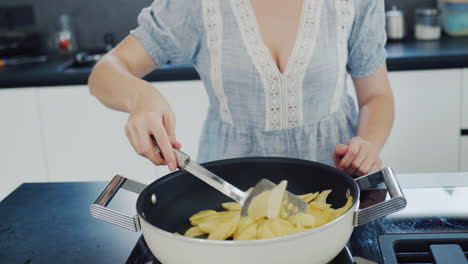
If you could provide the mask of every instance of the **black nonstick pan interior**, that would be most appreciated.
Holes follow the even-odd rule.
[[[244,191],[253,186],[262,178],[266,178],[276,183],[282,180],[288,180],[287,190],[297,195],[329,189],[333,190],[328,198],[327,202],[332,204],[334,208],[342,207],[346,201],[346,193],[348,189],[356,202],[358,189],[355,182],[350,176],[332,167],[315,162],[296,159],[263,157],[259,158],[244,158],[223,160],[206,163],[203,166]],[[228,197],[217,191],[194,176],[184,171],[178,171],[160,178],[148,186],[140,195],[137,201],[137,210],[141,217],[153,225],[169,232],[181,231],[181,227],[187,226],[189,217],[202,210],[212,209],[221,211],[221,203],[231,201]],[[154,205],[151,201],[152,194],[156,195],[157,201]]]

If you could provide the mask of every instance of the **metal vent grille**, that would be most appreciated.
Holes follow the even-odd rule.
[[[379,240],[382,256],[384,264],[468,264],[468,233],[449,233],[447,234],[410,234],[388,235],[382,235]]]

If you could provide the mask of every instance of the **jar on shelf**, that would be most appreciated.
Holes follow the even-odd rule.
[[[414,30],[415,34],[415,38],[419,40],[435,40],[440,39],[441,35],[441,29],[439,13],[438,9],[432,8],[419,8],[421,9],[416,9],[415,14],[415,26]]]

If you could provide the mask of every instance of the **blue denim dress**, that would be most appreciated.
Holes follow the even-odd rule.
[[[155,0],[151,6],[142,10],[138,18],[139,26],[131,32],[142,44],[158,65],[192,63],[198,72],[207,90],[210,106],[202,133],[198,158],[200,162],[236,157],[259,156],[291,157],[316,161],[333,166],[332,154],[336,144],[345,143],[355,135],[358,115],[356,105],[346,90],[346,76],[365,77],[373,73],[385,62],[386,54],[384,47],[386,39],[385,31],[384,0],[304,0],[296,42],[284,72],[279,71],[262,39],[250,0]]]

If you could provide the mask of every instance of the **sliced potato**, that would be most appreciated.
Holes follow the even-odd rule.
[[[189,229],[185,232],[184,236],[191,237],[197,237],[202,235],[205,234],[198,226],[195,226]]]
[[[272,189],[269,198],[267,213],[267,217],[271,219],[278,218],[279,216],[284,196],[286,192],[287,181],[283,180],[276,186]]]
[[[190,237],[196,237],[208,235],[208,239],[217,240],[224,240],[230,238],[237,240],[247,240],[271,238],[301,232],[305,230],[323,225],[333,220],[341,215],[349,209],[353,203],[353,198],[347,194],[347,202],[343,207],[336,209],[332,209],[331,204],[327,204],[327,199],[332,191],[328,190],[320,192],[304,194],[298,197],[309,203],[308,209],[307,213],[303,213],[290,216],[285,212],[289,205],[283,198],[286,191],[287,182],[283,181],[270,191],[266,191],[254,198],[249,207],[247,217],[241,217],[240,214],[241,207],[239,203],[233,202],[223,203],[222,206],[226,211],[218,212],[211,210],[202,211],[194,215],[189,219],[193,226],[185,232],[185,236]]]
[[[234,239],[236,239],[236,237],[240,236],[241,233],[251,225],[256,225],[256,221],[253,219],[249,217],[241,217],[238,224],[237,228],[234,234]]]
[[[316,193],[312,193],[301,195],[298,196],[298,197],[308,203],[309,203],[316,198],[319,194],[319,192],[314,192]]]
[[[234,234],[234,240],[253,240],[257,238],[257,225],[254,221],[253,223],[249,225],[244,228],[239,232]]]
[[[334,218],[336,218],[340,216],[346,212],[353,204],[353,199],[351,195],[347,195],[347,200],[346,204],[342,207],[335,210],[333,213]]]
[[[268,221],[264,221],[263,223],[259,224],[257,231],[257,239],[262,239],[271,238],[275,237],[275,235],[271,229],[271,227],[268,223]]]
[[[333,191],[331,190],[324,190],[326,191],[322,191],[317,197],[318,198],[315,198],[314,202],[326,204],[326,202],[328,195]]]
[[[209,240],[225,240],[233,235],[234,231],[235,231],[239,221],[240,217],[240,215],[227,220],[221,220],[218,224],[216,228],[210,232],[209,236],[208,237]]]
[[[232,211],[241,211],[241,205],[239,203],[235,202],[226,202],[228,203],[223,203],[222,206],[225,210]]]
[[[217,213],[216,211],[212,210],[206,210],[198,212],[189,219],[192,225],[197,225],[208,218],[215,216]]]

